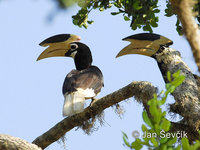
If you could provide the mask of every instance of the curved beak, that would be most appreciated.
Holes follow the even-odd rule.
[[[151,56],[157,52],[160,48],[162,46],[168,46],[174,43],[169,39],[163,36],[157,34],[147,33],[140,33],[142,34],[138,34],[127,37],[123,39],[123,40],[131,42],[129,45],[124,48],[118,53],[116,57],[118,57],[129,54],[138,54],[147,56]]]
[[[70,43],[80,41],[81,39],[81,37],[76,35],[70,34],[66,34],[64,35],[59,35],[51,37],[45,40],[41,43],[40,44],[40,45],[46,47],[44,46],[48,46],[48,48],[43,51],[39,56],[37,59],[37,61],[42,59],[50,57],[54,57],[65,56],[65,55],[70,48]]]

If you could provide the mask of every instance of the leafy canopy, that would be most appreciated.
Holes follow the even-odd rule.
[[[122,14],[125,21],[130,21],[130,27],[134,30],[141,28],[145,31],[153,32],[153,28],[157,27],[158,25],[159,18],[157,15],[160,11],[159,7],[158,0],[57,0],[55,1],[59,4],[60,8],[65,9],[75,4],[77,4],[80,8],[76,15],[72,16],[74,25],[81,27],[87,28],[88,24],[92,24],[94,21],[88,19],[89,14],[92,10],[96,10],[103,11],[112,7],[116,7],[118,11],[110,13],[112,14],[110,15],[115,15]],[[169,0],[166,0],[166,3],[165,16],[170,17],[174,15],[173,10],[172,12],[172,7]],[[176,28],[178,33],[182,35],[182,27],[181,27],[179,19],[177,17]],[[198,12],[199,15],[200,13],[200,0],[198,0],[194,8],[194,11]],[[200,24],[200,15],[195,16]]]

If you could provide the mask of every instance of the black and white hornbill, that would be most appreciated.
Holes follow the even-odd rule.
[[[104,84],[103,77],[102,73],[98,67],[91,65],[92,63],[92,55],[90,50],[88,46],[80,42],[76,42],[80,40],[80,37],[75,35],[65,34],[63,35],[57,35],[49,38],[43,41],[40,45],[44,46],[49,45],[49,47],[39,56],[37,60],[38,60],[49,57],[62,56],[71,57],[75,60],[74,61],[76,67],[76,71],[75,69],[68,73],[64,81],[62,90],[65,100],[64,99],[63,112],[63,116],[71,116],[84,110],[85,99],[93,99],[101,90]]]

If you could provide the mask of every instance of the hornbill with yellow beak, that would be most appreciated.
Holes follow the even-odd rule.
[[[92,55],[90,50],[88,46],[80,42],[79,43],[80,37],[75,35],[69,34],[63,34],[61,35],[57,35],[49,38],[40,43],[41,46],[49,46],[38,58],[37,60],[50,57],[61,56],[71,57],[75,60],[74,61],[76,67],[76,71],[75,69],[68,73],[64,81],[62,90],[65,100],[64,99],[63,112],[63,116],[71,116],[84,110],[84,107],[85,99],[92,99],[102,90],[100,89],[104,86],[103,77],[102,73],[98,67],[91,65],[92,63]]]
[[[193,128],[190,129],[195,129],[199,128],[200,114],[200,94],[199,89],[200,81],[198,76],[193,74],[190,69],[185,63],[182,59],[180,53],[176,50],[168,47],[174,43],[171,40],[163,36],[157,34],[149,33],[141,33],[137,34],[122,39],[128,41],[132,42],[118,53],[116,57],[117,57],[129,54],[139,54],[149,56],[155,59],[162,74],[165,83],[168,83],[167,74],[168,70],[172,74],[180,70],[181,74],[185,76],[185,80],[177,87],[172,94],[175,100],[175,103],[170,105],[170,111],[180,115],[185,118],[181,121]]]
[[[157,34],[149,33],[140,33],[122,39],[131,42],[129,45],[124,48],[118,53],[116,57],[117,57],[129,54],[139,54],[149,56],[155,59],[162,74],[163,80],[164,78],[165,83],[168,83],[167,74],[168,70],[172,74],[180,70],[181,75],[185,75],[185,78],[181,85],[180,85],[171,93],[174,97],[175,103],[170,104],[170,112],[181,115],[184,118],[180,121],[175,123],[172,122],[172,132],[180,131],[180,127],[184,126],[183,130],[187,129],[190,133],[190,135],[188,131],[188,136],[190,140],[198,139],[199,135],[200,123],[200,87],[200,77],[194,75],[190,69],[185,63],[182,59],[180,53],[176,50],[168,47],[174,43],[169,39],[163,36]]]
[[[164,57],[167,56],[171,55],[177,60],[175,65],[177,65],[181,62],[184,63],[181,59],[180,53],[174,49],[172,53],[165,48],[167,48],[174,43],[173,42],[173,41],[165,37],[158,34],[150,33],[138,33],[140,34],[131,35],[121,40],[123,40],[131,42],[129,45],[124,48],[118,53],[116,57],[118,57],[129,54],[138,54],[148,56],[154,58],[157,62],[160,70],[162,74],[165,81],[165,82],[169,82],[167,80],[167,71],[170,71],[170,69],[168,57]],[[200,86],[200,77],[196,76],[198,75],[193,74],[193,75],[197,82],[197,85]],[[190,70],[185,63],[185,68],[186,66],[189,72]]]

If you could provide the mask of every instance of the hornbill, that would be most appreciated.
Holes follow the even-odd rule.
[[[138,33],[140,34],[131,35],[121,40],[123,40],[131,42],[131,44],[130,44],[124,48],[118,53],[116,57],[118,57],[129,54],[139,54],[147,56],[154,58],[157,62],[160,70],[164,78],[165,82],[167,82],[166,74],[168,70],[169,65],[165,63],[167,62],[167,58],[163,59],[164,61],[161,60],[161,57],[165,55],[164,53],[168,54],[167,53],[165,48],[167,48],[174,43],[173,42],[173,41],[165,37],[158,34],[152,33]],[[174,51],[171,54],[175,56],[174,58],[176,58],[181,59],[180,54],[178,51]],[[194,74],[193,75],[197,82],[197,85],[200,86],[200,77]],[[190,70],[188,67],[187,69],[190,71]]]
[[[139,54],[148,56],[153,57],[154,55],[155,54],[159,52],[160,47],[165,46],[169,46],[173,44],[173,41],[163,36],[157,34],[151,33],[140,33],[131,36],[125,37],[127,38],[121,39],[123,40],[131,42],[131,44],[127,46],[118,53],[116,57],[123,56],[121,55],[134,54]]]
[[[63,112],[63,116],[71,116],[84,110],[84,107],[85,99],[91,99],[93,100],[96,95],[100,92],[104,84],[103,77],[101,70],[97,67],[92,65],[92,55],[89,47],[83,43],[79,42],[80,38],[80,37],[75,35],[69,34],[60,34],[62,35],[57,35],[49,38],[40,43],[39,45],[44,46],[50,45],[49,46],[45,51],[43,51],[37,60],[50,57],[60,56],[73,57],[76,69],[77,70],[74,69],[70,72],[67,75],[64,81],[62,90],[65,100],[64,99]]]
[[[157,34],[149,33],[142,33],[129,36],[123,39],[132,43],[124,48],[118,53],[116,57],[117,57],[129,54],[139,54],[149,56],[153,58],[157,61],[158,65],[164,79],[165,83],[169,82],[167,78],[167,73],[169,70],[172,74],[181,69],[181,74],[185,75],[185,79],[182,84],[178,86],[172,94],[174,97],[175,103],[170,105],[170,111],[178,114],[184,117],[183,122],[187,122],[187,124],[195,130],[200,128],[200,123],[199,125],[200,119],[200,91],[199,93],[200,77],[194,75],[190,69],[185,63],[182,59],[179,52],[168,47],[174,43],[169,39],[163,36]]]

